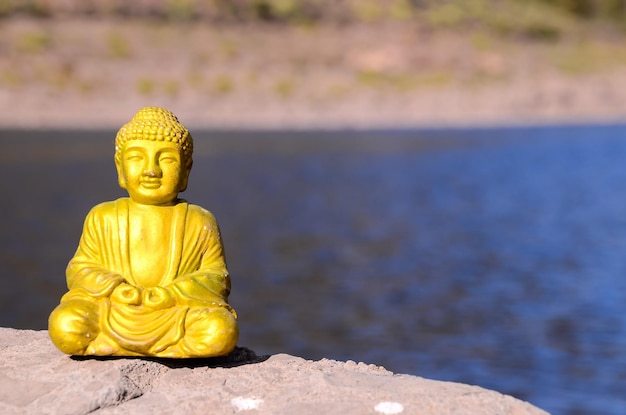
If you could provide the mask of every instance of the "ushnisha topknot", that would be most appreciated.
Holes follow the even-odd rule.
[[[132,120],[123,126],[117,133],[115,143],[115,160],[118,164],[121,160],[121,154],[127,141],[135,140],[166,141],[175,143],[179,145],[186,165],[190,166],[192,161],[193,143],[192,137],[186,127],[181,124],[177,118],[171,111],[157,107],[144,107],[136,113]]]

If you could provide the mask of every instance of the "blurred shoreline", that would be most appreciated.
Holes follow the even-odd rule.
[[[433,30],[408,22],[295,25],[280,25],[264,23],[210,24],[196,21],[181,23],[75,17],[42,20],[24,16],[0,20],[3,37],[0,41],[0,128],[120,128],[140,107],[153,105],[167,107],[192,128],[236,130],[271,129],[342,129],[433,128],[596,123],[617,123],[626,121],[626,53],[623,35],[577,37],[551,41],[499,37],[483,30]]]

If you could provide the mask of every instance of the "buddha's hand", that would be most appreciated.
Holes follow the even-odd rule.
[[[175,299],[170,290],[166,288],[157,286],[144,289],[142,297],[143,301],[143,305],[149,308],[157,310],[169,308],[175,305],[176,303]]]
[[[106,298],[111,297],[112,293],[120,284],[124,282],[124,277],[106,270],[93,270],[89,268],[85,268],[83,273],[74,273],[70,287],[70,291],[75,291],[77,290],[90,296],[96,299]]]
[[[140,288],[126,283],[122,283],[116,287],[110,297],[112,301],[123,304],[134,305],[140,305],[142,298],[142,293]]]

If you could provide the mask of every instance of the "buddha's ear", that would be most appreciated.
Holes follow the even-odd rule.
[[[180,192],[182,192],[186,190],[188,183],[188,181],[193,162],[191,159],[187,164],[186,162],[185,171],[183,172],[183,176],[180,184],[179,191]]]
[[[121,188],[126,190],[127,188],[125,176],[123,171],[123,167],[121,161],[116,158],[115,161],[116,168],[118,176],[118,181],[119,185]]]

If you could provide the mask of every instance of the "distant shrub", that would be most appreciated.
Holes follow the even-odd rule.
[[[198,70],[194,68],[192,68],[187,72],[186,79],[187,83],[193,88],[198,88],[203,84],[204,80],[203,73]]]
[[[377,89],[393,89],[399,92],[408,91],[413,89],[419,85],[442,85],[448,82],[449,79],[443,74],[424,74],[420,76],[410,73],[391,73],[379,71],[364,70],[356,72],[355,76],[358,83],[365,86]]]
[[[298,13],[298,3],[294,0],[253,0],[251,6],[253,11],[256,16],[264,20],[288,20],[294,18]]]
[[[0,83],[4,86],[14,87],[24,84],[25,80],[23,76],[20,71],[19,71],[14,68],[8,68],[0,72]]]
[[[623,20],[626,15],[626,0],[538,0],[544,3],[568,12],[574,15],[582,18],[609,17],[614,19]]]
[[[228,75],[222,74],[214,78],[212,85],[214,91],[222,94],[226,94],[232,92],[235,86],[232,78]]]
[[[540,0],[545,3],[554,6],[578,16],[587,18],[592,16],[594,13],[594,3],[599,2],[596,0]]]
[[[341,23],[408,20],[436,27],[455,28],[471,26],[499,26],[515,34],[520,32],[520,26],[526,26],[525,32],[530,37],[538,39],[553,39],[561,36],[563,29],[560,24],[554,24],[550,20],[555,14],[579,20],[592,19],[616,21],[626,26],[626,0],[144,0],[138,1],[118,0],[0,0],[0,17],[22,14],[39,17],[67,15],[87,15],[95,17],[136,17],[169,21],[182,21],[201,19],[211,22],[270,22],[276,24],[314,24],[318,22],[330,22]],[[549,11],[543,19],[516,25],[514,17],[503,19],[502,14],[515,15],[520,9],[537,6]]]
[[[429,23],[437,27],[456,27],[463,23],[469,17],[460,4],[456,3],[446,3],[437,7],[433,7],[428,10],[426,16]]]
[[[561,13],[553,7],[534,1],[524,2],[519,1],[516,3],[512,3],[509,7],[495,10],[484,18],[488,27],[502,34],[516,36],[539,41],[555,41],[562,37],[564,33],[571,31],[575,25],[575,18]]]
[[[195,8],[192,0],[168,0],[166,3],[166,9],[165,13],[167,18],[171,20],[190,20],[196,17],[196,8]]]
[[[274,86],[274,90],[279,96],[286,97],[291,96],[294,90],[295,86],[293,79],[289,78],[285,78],[278,81]]]
[[[576,75],[590,73],[605,70],[608,68],[617,66],[622,67],[626,64],[626,50],[618,44],[612,44],[591,42],[583,42],[560,49],[551,55],[550,59],[556,68],[567,74]]]
[[[27,32],[18,37],[17,42],[17,50],[24,53],[40,53],[44,51],[49,48],[52,43],[52,39],[50,35],[43,31],[36,30],[36,31]]]
[[[8,16],[15,12],[15,8],[14,1],[8,0],[0,0],[0,17],[3,17]]]
[[[420,2],[413,0],[390,0],[386,1],[374,0],[363,0],[352,2],[347,11],[348,14],[359,20],[368,22],[382,20],[407,20],[413,17],[415,9]]]
[[[130,45],[127,39],[122,35],[116,32],[108,33],[106,40],[109,55],[114,58],[121,59],[130,57],[131,53]]]
[[[154,80],[150,78],[142,77],[137,82],[137,89],[140,94],[145,95],[149,95],[153,93],[156,87],[156,84]]]
[[[51,17],[54,12],[54,5],[49,2],[51,1],[39,0],[0,0],[0,17],[8,16],[12,14],[19,14],[17,13],[26,14],[35,17],[42,18]]]
[[[180,88],[179,83],[175,80],[168,80],[164,83],[163,87],[164,91],[168,96],[173,97],[177,96],[180,92]]]

